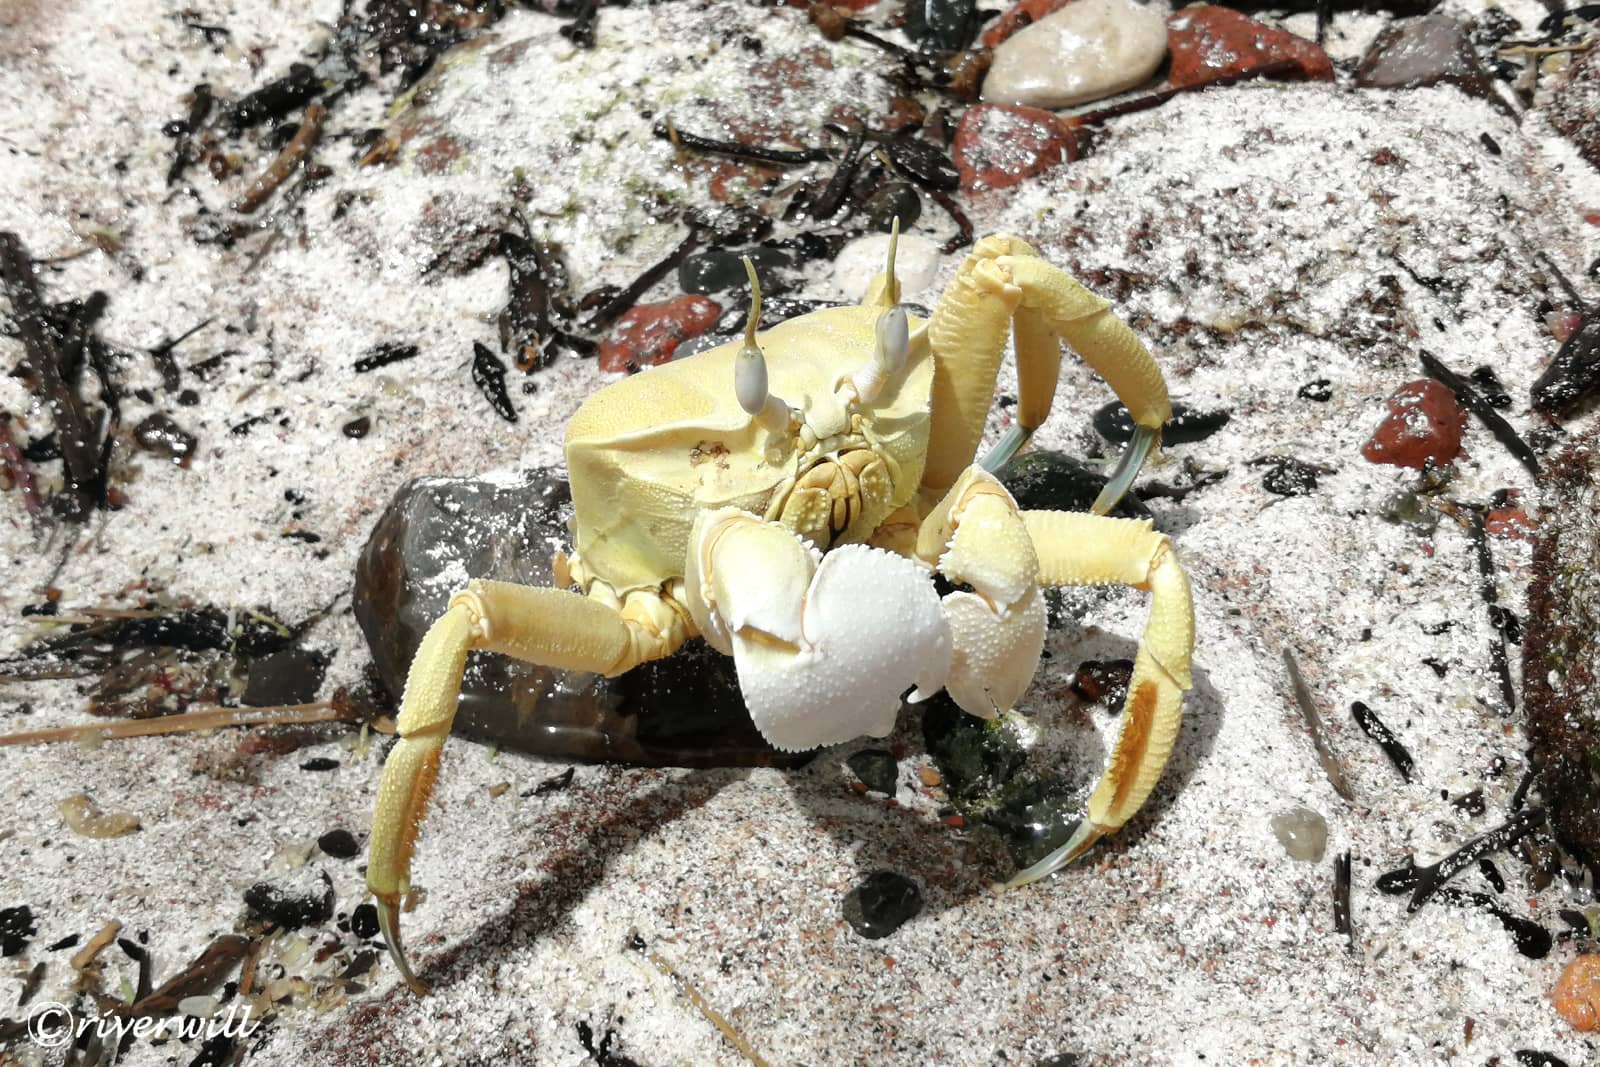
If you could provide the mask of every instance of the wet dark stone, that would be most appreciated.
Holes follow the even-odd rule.
[[[353,834],[346,830],[336,829],[319,836],[317,845],[328,856],[339,859],[349,859],[360,853],[360,846]]]
[[[1468,25],[1448,15],[1432,14],[1397,20],[1380,32],[1362,59],[1357,69],[1356,84],[1365,88],[1400,89],[1452,84],[1468,94],[1487,99],[1493,94],[1492,80],[1481,64],[1470,38]]]
[[[10,957],[21,953],[37,930],[34,917],[29,906],[23,905],[0,909],[0,956]]]
[[[246,688],[241,700],[243,704],[260,707],[308,703],[316,699],[329,661],[328,655],[322,651],[298,648],[285,648],[251,660]]]
[[[923,704],[922,723],[925,745],[942,778],[946,794],[957,807],[966,807],[989,797],[1014,777],[1026,762],[1026,751],[1014,731],[1006,728],[990,728],[987,722],[961,710],[946,693],[941,692]]]
[[[375,938],[379,935],[380,929],[377,911],[374,904],[368,902],[357,906],[352,913],[350,919],[350,930],[356,936],[363,939],[370,939]]]
[[[1315,465],[1292,459],[1285,459],[1273,466],[1263,477],[1263,487],[1274,494],[1285,496],[1307,495],[1318,488],[1318,477],[1325,469]]]
[[[1437,528],[1439,521],[1439,512],[1429,506],[1421,496],[1410,491],[1400,490],[1385,497],[1379,504],[1378,513],[1383,520],[1392,524],[1408,526],[1420,533],[1430,533]]]
[[[300,763],[300,769],[305,771],[318,772],[335,770],[341,765],[339,760],[326,757],[315,757]]]
[[[1035,1063],[1033,1067],[1080,1067],[1084,1061],[1078,1054],[1070,1053],[1061,1053],[1043,1058]]]
[[[361,416],[344,424],[341,428],[343,435],[353,439],[361,439],[367,435],[371,427],[371,420],[369,416]]]
[[[147,417],[138,424],[134,431],[135,442],[141,450],[163,456],[180,466],[186,466],[193,454],[197,444],[196,438],[182,429],[167,415],[156,413]]]
[[[1081,821],[1083,800],[1082,791],[1060,777],[1047,776],[1040,778],[1020,778],[1009,783],[997,798],[998,802],[981,810],[978,817],[1003,835],[1017,870],[1030,866],[1067,842]]]
[[[1133,668],[1133,662],[1130,658],[1109,661],[1089,660],[1081,663],[1071,684],[1072,691],[1082,699],[1090,703],[1103,702],[1114,708],[1119,708],[1126,695]]]
[[[978,25],[976,0],[907,0],[905,7],[904,31],[926,51],[959,51],[967,48],[971,43]]]
[[[700,231],[702,237],[718,245],[734,245],[759,240],[771,230],[772,222],[770,217],[756,208],[740,205],[729,205],[713,211],[704,211],[698,208],[690,208],[685,215],[685,220]]]
[[[867,229],[880,232],[890,232],[894,220],[898,217],[901,230],[908,231],[920,217],[922,206],[921,195],[914,186],[905,182],[891,182],[881,186],[867,198],[860,208]]]
[[[296,929],[325,922],[333,916],[335,896],[331,878],[324,872],[307,867],[279,880],[257,882],[244,893],[244,902],[250,910],[286,929]]]
[[[898,777],[898,765],[893,755],[886,750],[873,748],[860,750],[847,758],[846,764],[868,789],[893,797],[896,792]]]
[[[756,248],[737,251],[716,248],[685,257],[678,269],[679,284],[684,293],[711,295],[748,288],[748,278],[743,262],[743,256],[749,256],[757,271],[764,295],[781,291],[776,272],[791,265],[792,258],[780,249]]]
[[[1198,442],[1210,437],[1230,421],[1232,415],[1224,410],[1205,412],[1192,410],[1182,403],[1174,402],[1172,406],[1173,417],[1162,429],[1161,439],[1163,446]],[[1134,424],[1120,401],[1114,401],[1097,410],[1093,417],[1094,428],[1103,438],[1121,445],[1131,440],[1134,432]]]
[[[1028,451],[1016,456],[998,472],[998,477],[1023,509],[1045,510],[1088,511],[1107,481],[1105,476],[1081,461],[1061,452],[1040,449]],[[1111,513],[1115,518],[1151,518],[1148,508],[1130,493],[1121,500]]]
[[[695,640],[668,659],[643,665],[614,679],[541,667],[486,653],[469,654],[454,732],[523,751],[570,759],[623,761],[653,766],[800,766],[813,755],[777,753],[755,731],[738,689],[733,661]],[[382,682],[398,698],[405,674],[427,627],[443,612],[465,576],[540,585],[552,584],[551,553],[567,546],[566,520],[571,511],[568,484],[557,471],[530,471],[517,484],[438,478],[415,480],[402,487],[379,520],[357,563],[354,608]]]
[[[924,905],[922,892],[915,882],[892,871],[880,870],[869,874],[863,883],[845,895],[843,902],[843,917],[861,937],[874,940],[888,937],[921,911]]]
[[[1323,403],[1331,400],[1333,393],[1330,379],[1317,379],[1306,383],[1297,390],[1297,397],[1314,402]]]
[[[1548,366],[1532,386],[1532,402],[1535,409],[1550,415],[1565,415],[1595,393],[1600,384],[1600,314],[1590,313],[1560,347]]]

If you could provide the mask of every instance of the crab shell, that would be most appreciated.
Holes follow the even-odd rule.
[[[909,356],[876,399],[854,418],[835,397],[838,385],[871,360],[879,306],[826,308],[780,324],[760,334],[772,393],[788,402],[804,420],[796,433],[775,434],[740,408],[733,389],[734,362],[742,346],[736,341],[617,381],[589,398],[569,421],[565,446],[575,512],[574,546],[587,574],[608,584],[621,597],[634,590],[655,589],[684,576],[696,515],[731,506],[759,517],[772,517],[797,477],[822,458],[846,446],[870,447],[881,456],[891,475],[892,492],[887,500],[869,501],[835,542],[866,541],[886,516],[912,499],[922,478],[930,429],[930,398],[934,369],[924,321],[912,319]]]

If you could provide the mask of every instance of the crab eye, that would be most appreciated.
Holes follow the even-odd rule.
[[[880,314],[876,322],[874,361],[885,376],[892,374],[905,364],[909,348],[908,316],[902,306],[897,305]]]
[[[761,414],[767,404],[768,390],[768,375],[766,361],[759,347],[751,345],[742,349],[736,359],[735,368],[735,389],[739,404],[746,413],[753,416]]]

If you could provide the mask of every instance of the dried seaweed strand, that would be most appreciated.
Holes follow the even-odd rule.
[[[665,258],[646,270],[631,284],[619,292],[597,310],[583,326],[587,332],[597,333],[608,327],[615,319],[635,305],[640,297],[654,284],[679,265],[682,260],[701,246],[698,235],[692,234],[687,237]]]
[[[948,194],[938,189],[926,189],[928,195],[946,211],[956,223],[960,231],[940,248],[941,254],[950,255],[962,248],[972,245],[975,238],[974,229],[970,220]]]
[[[153,991],[141,994],[130,1007],[119,1013],[131,1017],[160,1017],[176,1013],[180,1002],[187,997],[202,995],[215,987],[252,946],[252,940],[242,936],[229,934],[219,936],[182,970]]]
[[[1346,935],[1349,947],[1354,952],[1356,945],[1352,916],[1351,891],[1351,868],[1352,854],[1350,850],[1346,850],[1335,858],[1332,905],[1335,931]]]
[[[338,721],[355,721],[364,717],[360,710],[345,704],[330,702],[317,702],[309,704],[242,708],[219,707],[154,718],[97,723],[0,735],[0,747],[80,741],[92,738],[121,738],[162,735],[238,726],[294,725]]]
[[[1354,701],[1351,705],[1352,714],[1363,731],[1376,742],[1407,783],[1411,782],[1414,765],[1413,757],[1401,742],[1367,705],[1360,701]]]
[[[81,971],[90,965],[102,950],[114,940],[123,926],[119,921],[111,920],[76,953],[70,958],[70,965],[74,970]]]
[[[1470,841],[1435,864],[1427,867],[1414,867],[1415,885],[1407,908],[1407,912],[1415,912],[1442,888],[1448,880],[1483,856],[1509,848],[1545,822],[1546,814],[1543,808],[1530,808],[1515,815],[1505,823]]]
[[[306,107],[298,130],[295,135],[268,167],[231,205],[233,210],[246,214],[253,212],[264,203],[307,157],[319,138],[326,110],[321,104],[313,102]]]
[[[1469,535],[1474,547],[1480,579],[1480,595],[1491,612],[1491,621],[1494,616],[1492,609],[1497,607],[1493,560],[1485,529],[1485,517],[1482,508],[1473,508],[1468,529]],[[1513,714],[1518,707],[1506,650],[1506,637],[1503,628],[1491,627],[1493,634],[1490,645],[1491,664],[1499,680],[1507,715]]]
[[[1321,718],[1314,705],[1310,692],[1304,681],[1292,652],[1286,646],[1282,651],[1282,656],[1289,675],[1294,695],[1302,713],[1322,767],[1336,793],[1346,801],[1355,802],[1355,796],[1339,762],[1327,740]]]
[[[1480,393],[1452,370],[1425,350],[1420,352],[1420,360],[1426,373],[1443,384],[1472,412],[1530,473],[1537,477],[1541,474],[1538,456],[1516,431]]]
[[[656,967],[659,972],[670,980],[680,993],[748,1060],[757,1067],[768,1067],[767,1061],[759,1055],[725,1017],[710,1006],[701,993],[663,958],[646,944],[636,928],[629,931],[626,941],[627,947],[639,952]]]
[[[833,153],[827,148],[812,148],[789,150],[746,145],[730,141],[722,141],[690,133],[679,129],[668,119],[652,127],[653,136],[670,141],[677,148],[706,152],[754,162],[781,165],[791,165],[826,161],[833,158]]]

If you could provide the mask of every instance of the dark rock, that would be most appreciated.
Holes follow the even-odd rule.
[[[245,891],[244,902],[253,912],[285,929],[295,929],[324,923],[333,916],[335,897],[333,884],[326,872],[307,867],[279,880],[258,882]]]
[[[923,703],[922,725],[925,745],[941,776],[946,794],[957,807],[968,807],[992,796],[1016,775],[1026,763],[1027,753],[1015,731],[1005,726],[991,729],[986,721],[963,712],[946,693],[941,692]]]
[[[1133,668],[1133,662],[1130,658],[1109,661],[1089,660],[1081,663],[1070,686],[1073,692],[1081,699],[1090,703],[1104,703],[1113,708],[1119,708],[1126,695]]]
[[[187,467],[197,445],[196,437],[182,429],[167,415],[156,413],[145,418],[134,429],[134,441],[141,450],[164,456],[180,467]]]
[[[317,698],[330,657],[323,651],[298,648],[285,648],[253,659],[250,663],[247,685],[241,700],[246,705],[261,707],[309,703]]]
[[[1315,379],[1303,385],[1297,391],[1298,398],[1320,403],[1331,401],[1333,393],[1330,379]]]
[[[37,930],[34,917],[29,906],[23,905],[0,909],[0,956],[10,957],[21,953]]]
[[[339,760],[326,757],[315,757],[300,763],[300,770],[318,772],[335,770],[341,765]]]
[[[892,871],[880,870],[869,874],[863,883],[846,894],[843,903],[843,916],[861,937],[874,940],[888,937],[921,911],[924,905],[922,892],[915,882]]]
[[[781,250],[760,247],[741,251],[713,249],[685,257],[678,267],[679,286],[687,294],[712,294],[747,289],[749,283],[742,257],[749,256],[757,271],[764,295],[780,292],[783,287],[775,276],[776,272],[793,264],[791,257]]]
[[[1293,459],[1283,459],[1268,470],[1263,479],[1263,486],[1267,491],[1284,496],[1308,495],[1317,488],[1319,475],[1326,472],[1326,468]]]
[[[898,777],[897,762],[891,753],[882,749],[871,748],[858,751],[847,758],[846,764],[868,789],[893,797],[896,793]]]
[[[1106,477],[1082,462],[1063,453],[1049,450],[1034,450],[1017,455],[999,471],[998,477],[1023,509],[1038,510],[1088,511],[1107,482]],[[1149,509],[1130,493],[1125,496],[1111,512],[1112,516],[1127,518],[1151,518]]]
[[[1548,366],[1532,386],[1532,402],[1535,410],[1558,416],[1567,414],[1583,400],[1595,393],[1600,384],[1600,314],[1590,312],[1579,326],[1562,344]]]
[[[1355,84],[1365,88],[1398,89],[1453,84],[1469,95],[1487,99],[1493,97],[1492,80],[1483,67],[1472,44],[1468,25],[1448,15],[1430,14],[1395,21],[1378,34],[1358,66]]]
[[[1230,421],[1232,414],[1225,410],[1202,412],[1191,409],[1185,404],[1174,402],[1172,406],[1172,417],[1162,429],[1161,441],[1163,445],[1194,443],[1210,437]],[[1113,401],[1097,410],[1093,418],[1094,429],[1112,443],[1122,444],[1131,440],[1134,432],[1134,424],[1125,407],[1118,401]]]
[[[920,194],[914,186],[905,182],[890,182],[881,186],[866,199],[861,208],[864,223],[869,230],[880,232],[890,232],[894,220],[898,218],[901,230],[909,230],[920,217],[922,206]]]
[[[1557,841],[1600,876],[1600,806],[1595,803],[1600,752],[1600,607],[1600,432],[1591,429],[1547,463],[1541,485],[1542,503],[1539,526],[1534,537],[1533,574],[1523,632],[1523,680],[1531,763]]]
[[[979,23],[976,0],[906,0],[903,31],[926,51],[961,51],[971,43]]]
[[[353,834],[346,830],[337,829],[321,835],[318,839],[318,846],[324,853],[333,858],[346,859],[356,856],[360,851],[360,846]]]
[[[562,671],[483,653],[469,655],[454,732],[541,755],[589,760],[615,760],[653,766],[803,765],[812,755],[779,754],[769,747],[752,725],[740,694],[732,661],[696,640],[668,659],[643,665],[615,679]],[[566,546],[570,496],[565,479],[555,472],[535,471],[514,484],[439,478],[414,481],[401,488],[378,522],[357,563],[354,608],[382,682],[397,697],[424,631],[444,610],[466,576],[541,585],[552,583],[551,554]]]
[[[371,426],[371,420],[369,416],[361,416],[344,424],[341,428],[343,434],[352,439],[362,439],[369,433]]]
[[[357,906],[351,914],[350,923],[351,932],[356,936],[363,939],[369,939],[376,938],[380,932],[379,920],[375,904],[368,902]]]
[[[1383,520],[1392,524],[1408,526],[1424,534],[1431,533],[1439,524],[1439,513],[1425,502],[1423,498],[1413,492],[1401,490],[1387,496],[1380,502],[1378,513]]]

